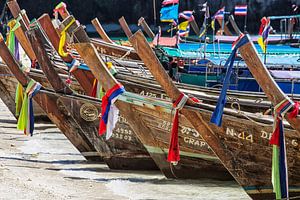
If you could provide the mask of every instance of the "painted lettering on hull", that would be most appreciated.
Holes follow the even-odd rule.
[[[240,132],[235,130],[236,129],[227,127],[226,130],[226,135],[227,135],[243,140],[248,141],[252,143],[255,142],[253,136],[254,135],[245,131]],[[271,139],[272,135],[272,133],[268,132],[264,131],[266,130],[261,130],[259,134],[260,134],[260,138],[264,139],[268,141]],[[298,146],[298,143],[296,139],[293,139],[291,142],[292,145],[296,147]]]
[[[120,127],[116,127],[114,131],[112,137],[118,139],[122,140],[131,141],[133,140],[133,134],[132,130],[126,128]]]
[[[140,95],[153,98],[157,98],[165,100],[169,100],[170,101],[171,99],[169,97],[168,98],[166,94],[160,93],[160,94],[149,92],[143,90],[143,91],[140,92]]]

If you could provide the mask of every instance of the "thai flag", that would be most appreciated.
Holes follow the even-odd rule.
[[[235,9],[234,14],[238,16],[246,16],[247,14],[247,5],[237,5],[239,6],[235,6]]]
[[[193,21],[194,20],[193,11],[184,11],[180,13],[179,14],[179,18],[183,18],[189,21]]]
[[[223,19],[224,17],[225,7],[222,8],[216,12],[214,16],[213,15],[213,19]]]
[[[123,86],[119,83],[112,88],[108,91],[102,99],[102,104],[101,108],[102,108],[100,125],[99,128],[99,135],[103,135],[106,131],[106,137],[107,141],[112,135],[112,132],[118,120],[119,109],[114,105],[115,102],[121,94],[125,92],[125,90]]]
[[[186,30],[180,30],[178,31],[178,35],[182,37],[187,37],[189,33],[190,29],[188,26]]]

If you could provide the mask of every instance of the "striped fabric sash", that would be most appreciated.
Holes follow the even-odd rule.
[[[31,79],[27,86],[23,99],[22,107],[20,115],[18,119],[17,129],[20,130],[24,131],[24,134],[27,135],[33,135],[34,127],[34,119],[33,106],[32,97],[34,97],[38,92],[41,88],[41,84]]]
[[[273,132],[272,136],[270,140],[270,144],[273,145],[272,168],[272,178],[273,190],[276,195],[276,199],[289,198],[288,187],[288,173],[287,164],[286,147],[284,131],[284,128],[282,120],[287,112],[293,107],[294,107],[293,111],[287,116],[290,118],[294,118],[298,115],[299,109],[299,102],[294,103],[287,98],[274,107],[274,125]]]
[[[107,91],[107,92],[104,96],[103,95],[101,109],[102,107],[101,113],[101,117],[99,129],[99,135],[103,135],[106,131],[106,140],[107,140],[112,136],[112,132],[117,122],[118,118],[119,110],[114,104],[118,97],[125,92],[125,90],[123,86],[119,83],[117,83],[117,84]]]

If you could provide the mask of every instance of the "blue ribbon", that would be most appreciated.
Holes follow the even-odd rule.
[[[77,67],[80,69],[81,69],[85,70],[90,71],[89,67],[85,64],[83,63],[79,63],[81,64]],[[75,59],[73,59],[71,63],[66,63],[66,64],[69,69],[72,68],[72,67],[74,64],[75,63]]]
[[[280,148],[279,146],[280,151],[279,158],[279,166],[280,180],[281,198],[287,198],[288,196],[287,180],[287,176],[286,172],[287,170],[286,155],[286,151],[284,138],[283,125],[282,121],[281,119],[279,123],[280,131],[280,138],[279,143],[280,141]]]
[[[249,40],[247,36],[246,35],[240,39],[235,46],[225,64],[224,67],[227,68],[226,74],[225,77],[223,84],[222,90],[218,100],[216,108],[213,113],[210,121],[218,126],[221,126],[222,122],[222,117],[224,109],[226,102],[226,95],[228,87],[229,87],[231,75],[232,75],[234,61],[235,59],[237,50],[242,46],[249,42]]]
[[[42,86],[39,84],[38,84],[35,89],[30,98],[29,99],[29,110],[30,126],[30,135],[33,136],[34,128],[34,118],[33,103],[32,99],[40,90]]]

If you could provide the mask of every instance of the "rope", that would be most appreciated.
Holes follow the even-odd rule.
[[[119,58],[121,60],[122,60],[131,53],[132,49],[129,49],[124,55]]]
[[[272,124],[268,125],[268,124],[261,123],[254,120],[244,112],[242,110],[241,112],[240,105],[237,101],[235,101],[231,103],[231,107],[235,112],[236,110],[236,113],[244,117],[253,123],[258,125],[260,126],[267,127],[271,127],[274,125]],[[234,106],[237,105],[237,108]]]

